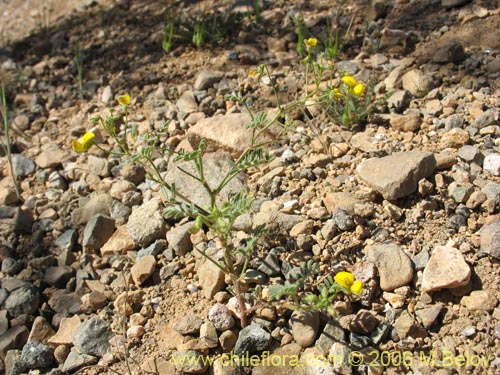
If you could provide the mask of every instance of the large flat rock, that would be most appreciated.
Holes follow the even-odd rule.
[[[361,163],[357,168],[357,172],[361,179],[381,194],[385,199],[392,200],[401,198],[411,194],[417,190],[418,186],[418,181],[431,175],[435,169],[436,163],[433,153],[418,151],[408,151],[380,158],[371,158]]]
[[[233,158],[237,158],[251,145],[252,133],[252,129],[247,127],[251,120],[249,114],[239,113],[234,113],[222,116],[218,116],[202,119],[194,126],[189,129],[187,133],[187,137],[191,145],[196,149],[201,139],[207,139],[207,151],[212,152],[218,150],[230,152]],[[271,141],[271,133],[269,132],[258,139],[258,142]],[[276,132],[276,128],[272,127],[272,131]],[[272,113],[267,116],[272,116]]]

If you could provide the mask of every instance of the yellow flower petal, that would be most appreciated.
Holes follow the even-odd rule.
[[[335,98],[339,98],[343,97],[343,95],[341,91],[337,88],[333,88],[332,91],[334,99]]]
[[[337,273],[334,277],[335,282],[345,289],[350,290],[354,282],[354,276],[349,272],[342,271]]]
[[[131,100],[131,98],[129,94],[124,94],[119,96],[118,95],[117,101],[118,99],[118,103],[122,106],[128,106],[130,104]]]
[[[258,72],[254,70],[250,70],[249,72],[249,76],[252,77],[256,77],[260,74]]]
[[[95,138],[95,134],[92,132],[86,132],[82,137],[77,140],[72,140],[72,147],[74,151],[80,153],[88,151],[88,150],[93,144],[93,139]]]
[[[345,76],[340,79],[350,87],[348,88],[352,88],[356,86],[357,82],[355,78],[351,76]]]
[[[359,295],[362,293],[364,285],[362,281],[358,280],[356,280],[353,284],[350,289],[351,293],[358,295]]]
[[[313,48],[317,45],[318,41],[316,38],[312,37],[304,40],[304,44],[309,48]]]
[[[363,94],[364,86],[362,83],[357,83],[352,89],[352,93],[356,96],[361,96]]]

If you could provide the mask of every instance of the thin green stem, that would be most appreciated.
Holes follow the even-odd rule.
[[[11,176],[18,199],[22,201],[21,192],[16,178],[12,160],[11,148],[10,129],[8,121],[8,109],[6,99],[5,88],[2,82],[0,95],[1,97],[1,106],[3,123],[4,127],[5,137],[5,143],[2,138],[2,145],[6,153],[11,173]]]

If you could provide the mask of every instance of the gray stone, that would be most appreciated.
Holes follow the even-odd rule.
[[[381,243],[370,247],[366,250],[368,261],[374,263],[378,270],[380,278],[380,286],[383,291],[391,291],[399,287],[407,285],[413,278],[413,272],[412,263],[410,259],[396,243],[392,242]]]
[[[34,161],[27,157],[21,154],[12,154],[12,160],[14,175],[21,178],[26,177],[34,173],[36,165],[35,165]]]
[[[372,340],[373,344],[377,345],[381,343],[387,336],[389,333],[391,328],[390,325],[383,321],[380,321],[376,328],[374,329],[370,335],[370,339]]]
[[[484,159],[483,168],[488,172],[496,176],[500,176],[500,154],[496,153],[492,153],[487,155]]]
[[[72,251],[76,243],[76,242],[78,235],[77,231],[74,229],[69,229],[62,233],[63,234],[58,237],[54,243],[56,246],[62,250]]]
[[[326,324],[324,329],[318,340],[316,341],[315,346],[323,355],[327,355],[332,345],[336,342],[341,342],[341,343],[345,342],[345,333],[343,329],[339,325],[337,322],[333,321]]]
[[[193,226],[193,222],[188,222],[183,224],[176,227],[172,228],[167,232],[166,237],[169,247],[172,248],[177,255],[182,256],[186,255],[190,251],[192,250],[193,246],[190,237],[189,229]]]
[[[273,248],[266,257],[259,267],[258,266],[258,271],[262,272],[268,276],[274,276],[279,275],[281,271],[280,260],[279,261],[280,248]]]
[[[352,374],[352,366],[353,358],[351,354],[351,349],[346,345],[341,343],[335,342],[330,349],[328,353],[329,357],[334,359],[332,366],[335,372],[341,374],[347,375]]]
[[[75,270],[68,266],[53,266],[55,267],[50,267],[46,269],[44,274],[43,281],[51,286],[58,288],[64,288],[70,279],[75,276]]]
[[[33,219],[31,211],[21,209],[20,207],[2,206],[0,208],[0,233],[7,233],[10,235],[11,233],[20,234],[32,234]]]
[[[444,121],[445,125],[445,130],[449,131],[450,130],[454,128],[463,128],[464,122],[464,117],[458,114],[453,114],[445,119]]]
[[[83,367],[91,365],[97,363],[98,358],[87,354],[78,353],[73,351],[70,351],[66,359],[62,368],[62,371],[66,373],[70,373],[75,371]]]
[[[474,191],[474,187],[470,184],[464,185],[463,186],[459,185],[455,182],[454,182],[449,185],[448,190],[448,194],[458,203],[465,203],[470,196]]]
[[[294,311],[290,319],[290,323],[292,334],[294,339],[300,346],[304,348],[308,347],[313,344],[316,338],[318,332],[319,326],[319,312],[315,310],[301,312],[299,311]]]
[[[488,182],[481,190],[482,192],[486,194],[488,200],[489,200],[495,203],[496,206],[500,205],[500,184],[498,183],[492,182]]]
[[[165,246],[164,241],[158,240],[157,240],[146,248],[141,250],[137,253],[137,260],[138,260],[145,256],[150,255],[155,257],[162,252],[165,248]]]
[[[474,146],[468,145],[464,145],[459,149],[457,153],[459,157],[465,161],[469,162],[473,162],[479,165],[481,165],[484,159],[484,157],[478,148]]]
[[[110,174],[110,166],[109,161],[105,158],[101,158],[91,155],[89,155],[88,160],[87,160],[89,172],[95,175],[102,177],[108,177]]]
[[[29,342],[23,347],[21,357],[21,364],[24,369],[41,369],[46,368],[50,366],[54,363],[55,359],[53,354],[55,350],[50,346],[34,341]]]
[[[113,200],[111,196],[105,193],[101,193],[92,197],[80,207],[73,210],[72,215],[72,220],[75,225],[81,225],[85,224],[94,216],[98,214],[109,215],[109,208]]]
[[[443,309],[444,306],[439,303],[434,305],[417,310],[416,310],[415,314],[420,320],[425,328],[428,329],[434,324],[439,315]]]
[[[101,319],[96,318],[92,318],[80,324],[74,333],[73,338],[73,342],[75,346],[80,352],[101,357],[105,354],[109,347],[109,341],[113,335],[107,322]]]
[[[7,310],[1,310],[0,313],[0,336],[4,334],[8,329],[9,327],[9,323],[8,314]]]
[[[469,283],[471,275],[471,270],[460,251],[450,246],[437,246],[432,253],[428,263],[424,270],[421,290],[427,292],[434,291],[436,290],[453,288],[466,285]]]
[[[430,256],[427,250],[424,249],[414,256],[413,261],[416,270],[423,270],[427,264],[429,260]]]
[[[267,280],[267,275],[259,271],[252,269],[247,269],[245,273],[244,280],[245,284],[256,284],[260,285],[265,283]]]
[[[399,337],[402,339],[409,337],[417,338],[420,337],[426,337],[427,333],[425,329],[419,325],[417,321],[406,311],[402,311],[404,312],[395,320],[394,327]]]
[[[193,350],[181,350],[179,351],[175,351],[172,353],[172,357],[177,370],[182,373],[204,373],[208,367],[202,359],[202,354],[197,351]]]
[[[191,113],[198,111],[198,105],[195,97],[192,91],[187,90],[180,96],[176,103],[179,110],[178,115],[180,119],[184,119]]]
[[[193,87],[195,91],[205,90],[209,88],[219,81],[220,81],[223,76],[223,72],[213,71],[201,70],[198,74]]]
[[[7,332],[0,336],[0,359],[4,359],[8,351],[14,349],[21,349],[25,344],[29,336],[29,330],[25,326],[19,325],[10,328]]]
[[[49,145],[54,146],[50,150],[46,150],[36,157],[35,162],[40,168],[45,169],[59,167],[66,155],[65,151],[60,150],[57,145]]]
[[[436,161],[433,154],[428,152],[411,151],[409,152],[403,152],[381,158],[371,158],[361,163],[357,168],[357,172],[361,178],[373,188],[383,195],[385,199],[392,200],[404,197],[418,190],[418,181],[431,175],[435,169]]]
[[[109,209],[109,213],[112,219],[113,218],[114,219],[117,225],[124,225],[127,220],[132,210],[130,207],[117,200],[113,200],[113,201]]]
[[[393,111],[397,113],[402,113],[407,107],[411,99],[411,97],[410,93],[406,90],[396,90],[387,100],[387,105],[390,111]]]
[[[481,129],[490,125],[494,124],[498,119],[499,113],[491,109],[486,111],[476,118],[474,122],[473,121],[473,126],[479,129]]]
[[[371,341],[370,337],[363,335],[358,334],[351,332],[350,331],[349,338],[349,342],[351,346],[352,347],[356,349],[361,349],[370,345],[371,345],[372,341]]]
[[[32,315],[37,309],[39,304],[40,295],[38,289],[30,284],[26,284],[19,287],[11,291],[9,295],[2,305],[2,308],[7,310],[11,318],[19,317],[19,316],[24,314],[28,315]]]
[[[497,221],[484,226],[480,229],[480,242],[481,246],[480,250],[483,254],[487,254],[495,258],[500,259],[500,221]]]
[[[292,215],[274,211],[265,211],[256,213],[253,217],[253,229],[264,224],[269,233],[284,233],[288,234],[293,227],[295,225],[304,220],[300,215]]]
[[[433,62],[442,64],[451,63],[455,64],[459,63],[464,60],[465,56],[464,49],[462,45],[458,40],[453,39],[442,42],[438,45],[432,59]],[[443,2],[450,1],[448,0],[443,0]]]
[[[86,251],[90,250],[92,251],[100,249],[108,240],[112,235],[115,229],[115,222],[111,217],[105,216],[101,214],[97,214],[90,219],[87,223],[84,230],[82,245]]]
[[[173,324],[173,329],[179,333],[183,335],[187,335],[198,334],[201,326],[203,322],[199,317],[193,314],[189,314],[177,322]]]
[[[218,340],[218,336],[216,330],[214,326],[211,322],[205,322],[201,325],[200,330],[200,341],[205,344],[208,348],[214,348],[218,347],[219,342]]]
[[[48,303],[51,308],[58,313],[65,315],[72,314],[76,314],[80,311],[81,301],[80,296],[75,293],[56,293],[50,298]]]
[[[337,209],[333,212],[332,217],[332,221],[335,226],[340,230],[342,231],[346,231],[351,230],[355,228],[355,224],[352,216],[347,213],[347,212],[341,209]]]
[[[9,350],[6,355],[4,360],[5,370],[5,375],[19,375],[23,373],[23,368],[21,360],[21,350]],[[4,372],[3,371],[3,363],[0,367],[0,371]]]
[[[105,104],[106,105],[110,103],[113,98],[113,94],[114,95],[112,87],[109,85],[107,85],[103,90],[101,97],[101,102]]]
[[[215,328],[220,331],[226,331],[230,329],[234,326],[235,321],[230,312],[226,306],[219,303],[216,303],[210,310],[208,314],[208,318],[210,322],[212,322]]]
[[[2,261],[1,267],[1,271],[5,274],[12,276],[18,273],[23,267],[23,263],[22,261],[18,261],[12,258],[8,257]]]
[[[166,227],[166,225],[162,215],[162,211],[163,207],[160,198],[154,198],[139,207],[135,208],[132,212],[126,225],[127,231],[134,242],[142,246],[147,246],[154,241],[164,236]],[[146,223],[149,225],[144,225]]]
[[[271,342],[271,337],[270,333],[266,331],[260,326],[256,324],[251,324],[240,331],[234,350],[235,355],[246,355],[247,352],[249,355],[256,354],[260,353],[268,348]]]
[[[179,162],[172,165],[167,173],[165,177],[166,182],[175,186],[177,192],[185,196],[196,204],[202,207],[208,207],[210,204],[210,197],[202,185],[198,183],[191,177],[182,172],[181,168],[195,175],[197,172],[191,162]],[[222,152],[204,154],[203,159],[204,174],[208,184],[213,190],[217,187],[225,176],[231,169],[232,160],[229,154]],[[219,205],[228,200],[230,194],[247,190],[244,181],[244,175],[240,174],[229,182],[217,197],[216,203]]]

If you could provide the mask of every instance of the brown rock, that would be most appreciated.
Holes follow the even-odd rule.
[[[0,336],[0,359],[4,360],[8,351],[14,349],[20,349],[24,346],[28,339],[29,331],[25,326],[19,325],[13,327],[8,330],[4,334]]]
[[[448,289],[466,285],[469,283],[471,275],[471,270],[460,251],[450,246],[437,246],[432,253],[428,263],[423,272],[422,291],[428,292],[443,289]]]
[[[418,114],[414,114],[400,115],[393,112],[390,116],[390,124],[392,128],[399,131],[412,132],[419,131],[422,121]]]
[[[76,315],[70,318],[62,318],[57,333],[48,340],[48,343],[52,345],[68,345],[73,346],[73,335],[76,330],[80,324],[80,318]]]
[[[146,255],[137,261],[137,262],[131,269],[131,275],[134,282],[137,286],[142,285],[154,272],[156,268],[156,260],[154,256],[150,255]]]
[[[432,77],[428,75],[417,69],[413,69],[403,75],[402,80],[402,87],[413,95],[418,98],[424,97],[428,92],[434,88],[434,81]]]
[[[413,267],[410,259],[396,243],[392,242],[388,242],[372,246],[366,250],[368,261],[374,263],[378,270],[380,278],[380,286],[383,291],[391,291],[399,287],[407,285],[413,278]]]
[[[137,246],[130,236],[126,227],[127,226],[120,226],[100,249],[102,257],[106,256],[120,254],[124,254],[128,251],[132,250]]]
[[[436,162],[433,154],[428,152],[414,151],[402,152],[381,158],[372,158],[364,161],[357,167],[357,172],[360,177],[373,188],[383,195],[385,199],[392,200],[404,197],[416,191],[418,187],[418,181],[431,175],[435,168]]]
[[[224,289],[225,284],[224,277],[224,273],[215,265],[211,262],[206,260],[199,268],[197,272],[198,274],[200,284],[202,287],[204,296],[208,299],[212,299],[216,293]]]
[[[470,296],[466,296],[462,298],[461,303],[464,306],[470,311],[483,311],[490,312],[498,305],[498,300],[493,292],[485,290],[481,290],[477,291],[472,291]]]
[[[47,345],[48,340],[56,334],[52,327],[42,316],[37,316],[34,321],[29,337],[28,336],[28,341],[36,341]]]
[[[458,128],[454,128],[442,135],[440,142],[441,147],[446,148],[459,148],[468,143],[470,137],[468,132],[466,130]]]

